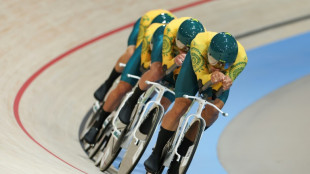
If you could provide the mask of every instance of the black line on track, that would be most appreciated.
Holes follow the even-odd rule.
[[[251,31],[238,35],[235,36],[236,39],[239,39],[254,35],[268,30],[277,28],[287,25],[291,24],[305,20],[310,19],[310,14],[306,15],[292,19],[278,23],[261,28]]]

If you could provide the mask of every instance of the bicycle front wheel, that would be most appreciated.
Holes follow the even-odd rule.
[[[139,139],[137,143],[135,140],[132,140],[126,152],[120,165],[119,172],[120,173],[131,173],[131,172],[135,167],[139,161],[147,147],[158,124],[160,120],[160,115],[164,113],[163,112],[159,107],[155,107],[150,111],[149,112],[143,122],[140,126],[137,132],[137,138]]]
[[[192,128],[196,126],[197,126],[197,130],[194,141],[193,140],[193,145],[190,146],[188,150],[186,156],[181,159],[179,169],[179,174],[185,174],[187,171],[190,165],[195,153],[199,143],[201,137],[204,130],[205,124],[204,120],[202,118],[194,121],[193,122],[189,127],[184,135]]]

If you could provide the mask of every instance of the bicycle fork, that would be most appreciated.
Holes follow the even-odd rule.
[[[147,108],[153,104],[153,108],[149,109],[151,110],[156,107],[158,106],[162,112],[160,113],[163,113],[159,115],[161,120],[164,114],[164,108],[161,104],[160,102],[165,92],[167,91],[173,94],[174,94],[174,92],[168,89],[164,86],[160,85],[160,84],[148,81],[146,81],[147,84],[151,84],[152,85],[151,89],[152,93],[155,91],[157,92],[157,96],[155,100],[156,101],[150,101],[146,104],[140,117],[137,125],[134,129],[133,133],[133,137],[135,141],[136,146],[137,145],[141,142],[145,142],[145,140],[141,140],[137,138],[136,134],[138,129],[142,123],[146,116],[147,110]]]
[[[185,118],[186,115],[187,113],[182,117],[180,121],[180,125],[178,127],[178,131],[176,135],[178,135],[178,137],[174,140],[173,144],[174,144],[172,153],[170,153],[170,154],[165,161],[165,166],[169,166],[174,156],[174,154],[177,155],[177,161],[179,162],[181,158],[181,156],[178,152],[177,150],[181,143],[182,139],[182,137],[185,137],[185,133],[188,131],[184,130],[188,128],[191,126],[188,126],[191,118],[193,118],[193,122],[192,120],[191,123],[195,123],[196,120],[201,120],[199,121],[203,124],[203,128],[205,128],[206,124],[204,119],[202,118],[201,114],[206,105],[209,105],[213,107],[219,111],[223,116],[227,117],[228,115],[229,114],[225,113],[218,108],[218,107],[211,103],[203,99],[193,96],[184,95],[184,98],[193,99],[192,103],[187,112],[190,110],[193,104],[193,103],[197,102],[198,104],[198,108],[196,112],[196,113],[190,115]],[[201,139],[202,135],[201,133],[201,137],[200,135],[199,140]],[[189,157],[187,156],[183,157],[185,158],[185,159]]]

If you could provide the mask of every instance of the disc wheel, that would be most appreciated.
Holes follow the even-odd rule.
[[[140,126],[137,133],[137,138],[140,140],[144,140],[144,142],[142,141],[135,142],[134,138],[130,143],[129,147],[125,153],[119,168],[119,173],[131,173],[139,161],[147,147],[158,124],[160,120],[160,111],[159,107],[156,107],[149,111],[149,112],[144,120]]]
[[[112,126],[110,122],[104,127],[105,128],[101,130],[98,136],[99,136],[99,140],[97,141],[95,145],[88,150],[88,157],[91,159],[96,155],[99,150],[104,148],[105,147],[101,147],[106,145],[110,137],[112,129]]]
[[[80,134],[79,137],[80,141],[82,141],[85,135],[89,130],[90,128],[94,123],[96,119],[96,113],[92,111],[94,110],[90,109],[87,115],[86,114],[87,119],[84,125],[83,129]]]
[[[204,120],[200,119],[198,119],[194,121],[193,124],[190,125],[190,127],[197,125],[197,127],[198,129],[193,142],[193,145],[190,146],[185,157],[182,157],[180,163],[179,170],[179,174],[185,174],[187,171],[195,154],[197,148],[201,137],[204,130],[205,124],[204,125]],[[187,132],[184,134],[186,135]],[[189,129],[186,130],[188,131]],[[183,140],[183,137],[182,138]]]
[[[99,167],[101,171],[104,171],[108,169],[116,158],[121,150],[121,145],[123,141],[123,139],[127,131],[126,130],[127,125],[120,123],[122,122],[118,122],[117,125],[118,130],[121,130],[120,134],[116,135],[115,133],[117,132],[112,132],[113,136],[112,134],[106,146],[103,151],[103,156],[101,160],[100,165]],[[117,137],[119,138],[116,138]]]

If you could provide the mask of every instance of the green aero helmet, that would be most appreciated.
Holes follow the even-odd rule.
[[[185,45],[185,46],[190,47],[191,41],[195,38],[198,33],[203,32],[205,31],[203,25],[196,19],[191,18],[184,21],[183,21],[178,30],[177,37],[177,39]]]
[[[225,32],[220,32],[213,37],[210,44],[208,52],[213,58],[220,62],[224,65],[224,69],[228,69],[235,61],[238,53],[238,46],[237,42],[233,36],[229,33]]]
[[[159,14],[159,15],[155,17],[151,23],[164,23],[164,24],[168,23],[174,19],[174,16],[171,15],[167,13],[163,13]]]

